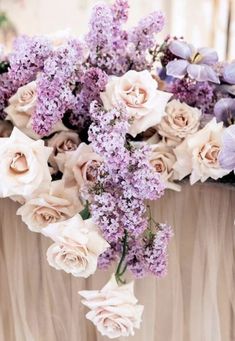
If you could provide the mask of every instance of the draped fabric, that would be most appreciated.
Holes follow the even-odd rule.
[[[169,253],[169,274],[163,279],[155,279],[151,277],[136,281],[135,293],[139,300],[145,307],[141,329],[136,332],[135,337],[116,340],[156,341],[235,341],[235,229],[234,225],[235,213],[235,188],[217,184],[208,183],[192,186],[184,185],[180,194],[168,190],[162,199],[152,204],[152,209],[155,219],[173,225],[175,235],[170,242]],[[97,273],[86,280],[73,277],[63,272],[49,267],[46,260],[46,251],[51,241],[37,233],[30,232],[16,215],[17,204],[9,200],[0,200],[0,341],[102,341],[107,339],[98,334],[90,321],[85,319],[86,308],[81,304],[81,299],[77,293],[80,289],[100,289],[110,277],[111,271]]]
[[[131,7],[129,24],[134,25],[142,17],[152,11],[158,9],[162,9],[166,14],[167,21],[164,33],[160,35],[159,39],[164,37],[169,33],[176,36],[183,36],[190,42],[198,47],[205,46],[215,47],[217,50],[221,59],[235,59],[235,0],[199,0],[195,1],[191,0],[129,0],[130,6]],[[16,28],[19,34],[44,34],[53,33],[56,31],[71,28],[73,33],[78,34],[84,34],[87,30],[87,24],[91,6],[95,4],[98,0],[60,0],[59,2],[56,0],[0,0],[0,10],[5,11]],[[6,40],[12,38],[6,33],[6,39],[0,36],[0,42],[6,43]],[[110,4],[113,0],[103,0]]]

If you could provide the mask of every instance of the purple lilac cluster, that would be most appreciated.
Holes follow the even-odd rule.
[[[103,253],[99,256],[98,261],[98,268],[104,270],[108,269],[111,264],[118,260],[119,256],[121,252],[121,247],[120,243],[110,243],[110,247]]]
[[[207,115],[209,114],[213,114],[213,109],[216,99],[214,91],[215,91],[215,86],[208,82],[198,82],[187,77],[182,79],[177,79],[172,82],[168,85],[168,90],[173,93],[174,98],[186,103],[191,106],[197,107],[202,110],[203,114]]]
[[[74,108],[72,113],[70,117],[70,122],[73,126],[81,128],[85,127],[85,123],[90,121],[89,113],[90,103],[95,100],[100,101],[100,92],[105,90],[105,87],[108,81],[108,77],[106,73],[99,68],[95,67],[92,67],[87,70],[83,74],[79,81],[80,82],[79,86],[81,87],[81,91],[77,96],[77,100]]]
[[[36,78],[37,73],[43,69],[44,63],[49,56],[52,50],[52,47],[50,42],[47,38],[39,36],[35,37],[22,36],[17,38],[13,46],[13,50],[14,52],[10,54],[9,59],[10,67],[8,72],[8,76],[11,81],[17,88],[28,83]]]
[[[132,68],[138,71],[143,70],[147,68],[148,64],[146,57],[148,51],[153,48],[156,43],[155,39],[155,35],[163,29],[165,21],[165,17],[161,11],[155,11],[146,17],[140,20],[137,26],[132,29],[129,33],[129,57],[132,64]]]
[[[13,83],[9,78],[9,76],[8,72],[3,72],[5,73],[0,74],[0,119],[5,119],[6,115],[6,113],[4,113],[4,109],[7,107],[9,98],[15,93],[17,89]]]
[[[173,235],[172,229],[169,225],[163,224],[159,224],[157,231],[155,233],[151,232],[149,237],[143,239],[138,241],[133,241],[129,245],[130,250],[129,250],[127,258],[127,265],[129,270],[133,273],[135,277],[139,278],[144,276],[148,274],[152,274],[160,278],[167,274],[168,258],[168,254],[167,250],[170,239]]]
[[[43,73],[38,76],[37,83],[37,93],[38,97],[36,109],[33,119],[33,128],[39,135],[43,136],[49,133],[57,122],[62,119],[66,111],[75,107],[77,99],[74,93],[76,86],[76,82],[79,78],[81,73],[81,67],[83,60],[83,49],[79,40],[72,40],[56,50],[45,60]]]
[[[95,151],[104,158],[104,164],[100,169],[100,174],[93,188],[94,194],[92,200],[91,209],[93,218],[100,227],[106,239],[110,242],[116,242],[121,239],[126,231],[131,235],[137,237],[148,227],[148,223],[145,213],[146,209],[144,200],[149,199],[156,199],[163,195],[164,187],[160,180],[159,175],[151,167],[148,161],[148,150],[140,145],[136,145],[130,144],[126,139],[126,135],[129,127],[128,116],[124,108],[113,109],[109,111],[103,110],[97,103],[93,103],[91,107],[91,113],[93,121],[89,130],[89,137]]]

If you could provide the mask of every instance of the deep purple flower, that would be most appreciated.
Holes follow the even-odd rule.
[[[219,156],[219,160],[222,167],[229,170],[234,170],[235,172],[235,125],[231,125],[230,127],[226,128],[223,134],[222,139],[222,149]]]
[[[216,115],[217,122],[223,121],[225,124],[226,125],[230,125],[235,123],[235,99],[233,98],[222,98],[215,104],[214,111],[215,117]]]
[[[170,50],[178,59],[171,61],[166,66],[168,75],[173,76],[177,78],[183,78],[187,74],[193,79],[200,81],[210,81],[216,83],[220,83],[219,78],[213,68],[213,65],[217,63],[218,59],[218,56],[215,50],[208,48],[202,48],[196,49],[191,45],[183,41],[175,40],[168,45]]]

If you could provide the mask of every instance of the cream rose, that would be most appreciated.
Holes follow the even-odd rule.
[[[229,173],[229,171],[221,168],[220,163],[219,165],[218,155],[221,148],[221,138],[223,129],[223,122],[217,123],[215,117],[202,129],[182,142],[179,146],[176,147],[174,151],[177,159],[177,161],[173,167],[178,174],[179,181],[186,176],[191,173],[190,179],[190,183],[193,184],[198,181],[204,182],[210,177],[216,180],[220,178]]]
[[[86,314],[87,319],[92,321],[102,335],[111,338],[134,336],[134,328],[139,328],[143,311],[143,305],[137,305],[137,300],[134,295],[134,283],[132,282],[118,287],[114,274],[111,279],[100,291],[96,290],[90,291],[80,291],[79,294],[85,299],[81,302],[91,310]]]
[[[82,277],[86,278],[96,271],[98,256],[104,252],[109,246],[109,245],[100,234],[98,229],[91,219],[83,220],[79,214],[70,219],[59,223],[49,225],[41,232],[48,237],[52,238],[56,242],[50,246],[47,252],[47,258],[50,265],[58,270],[63,270],[77,277]]]
[[[6,120],[0,120],[0,138],[5,137],[9,137],[11,135],[13,128],[13,126],[10,121]]]
[[[35,141],[29,138],[16,128],[14,128],[10,138],[0,138],[0,168],[1,172],[0,193],[0,197],[18,196],[29,197],[36,191],[41,191],[45,188],[48,188],[51,180],[49,169],[47,162],[52,149],[44,146],[44,142],[41,140]]]
[[[134,137],[138,134],[159,123],[162,117],[165,113],[165,108],[167,103],[172,95],[172,94],[163,91],[157,90],[158,84],[148,71],[143,71],[139,72],[131,70],[121,77],[111,77],[106,87],[105,92],[101,93],[101,98],[106,109],[110,109],[121,103],[125,106],[130,117],[131,123],[129,133]]]
[[[73,151],[76,150],[81,141],[77,133],[73,132],[75,131],[67,130],[69,131],[63,131],[55,133],[52,138],[46,140],[46,145],[53,148],[53,152],[49,159],[49,161],[54,170],[54,171],[58,171],[59,167],[58,168],[57,160],[60,165],[65,162],[65,153],[69,151]]]
[[[36,105],[37,98],[36,87],[36,81],[33,81],[24,86],[20,87],[17,91],[15,95],[12,96],[9,100],[9,106],[4,110],[7,114],[7,119],[11,121],[13,125],[20,129],[25,134],[34,139],[40,139],[40,136],[35,133],[32,128],[32,115],[35,109]],[[63,130],[67,130],[67,129],[60,120],[55,126],[52,132]]]
[[[77,184],[80,189],[83,185],[90,181],[94,181],[95,180],[97,168],[98,168],[102,161],[102,159],[99,155],[94,152],[91,145],[86,145],[85,143],[81,143],[75,151],[71,152],[67,152],[65,155],[65,161],[62,165],[58,162],[60,170],[64,173],[63,179],[64,179],[66,186],[73,186]]]
[[[36,197],[29,200],[21,207],[18,209],[17,214],[21,216],[23,221],[28,227],[32,231],[37,232],[41,232],[43,228],[47,226],[52,223],[56,223],[70,218],[82,210],[83,208],[78,196],[78,192],[76,188],[66,188],[62,180],[52,182],[48,191],[40,194]]]
[[[178,191],[180,191],[181,187],[175,183],[174,182],[175,177],[177,177],[175,173],[176,173],[173,167],[176,161],[176,158],[172,148],[168,146],[163,143],[157,143],[159,144],[154,144],[149,147],[151,147],[150,162],[156,171],[157,172],[161,175],[161,178],[164,183],[166,187],[166,188]]]
[[[198,109],[190,106],[185,103],[182,103],[178,100],[172,100],[167,104],[166,109],[166,116],[163,117],[161,121],[156,128],[158,132],[164,139],[167,144],[171,146],[175,146],[182,142],[187,136],[196,133],[199,128],[201,115],[201,111]]]

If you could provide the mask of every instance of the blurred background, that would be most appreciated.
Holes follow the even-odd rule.
[[[129,0],[130,8],[130,19],[128,25],[134,25],[143,16],[156,9],[160,9],[165,12],[167,19],[167,23],[164,31],[159,36],[160,40],[168,33],[178,36],[183,36],[197,47],[206,46],[216,48],[221,59],[235,59],[235,0]],[[89,16],[91,6],[95,4],[98,0],[0,0],[0,43],[5,43],[9,50],[13,39],[16,35],[23,34],[35,35],[53,33],[59,30],[70,28],[72,33],[83,34],[87,31],[87,27]],[[104,0],[107,2],[112,2],[112,0]]]

